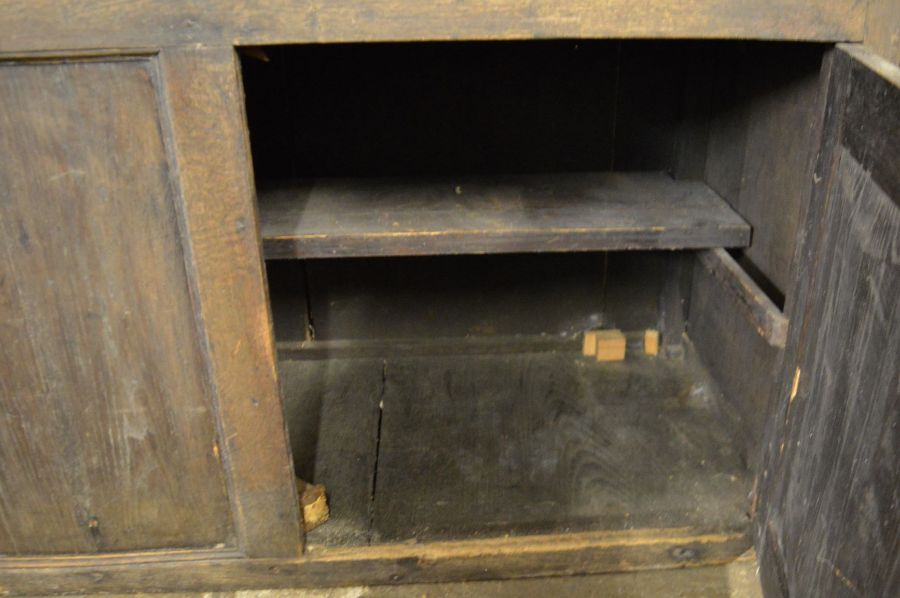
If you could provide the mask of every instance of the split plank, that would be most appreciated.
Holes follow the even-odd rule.
[[[383,386],[383,359],[366,358],[362,359],[302,359],[280,361],[279,366],[284,392],[286,416],[298,475],[307,481],[325,485],[330,509],[330,521],[306,534],[307,548],[323,545],[367,544],[370,537],[370,507],[377,452],[379,407]]]
[[[730,531],[746,529],[749,481],[739,449],[732,441],[735,423],[720,412],[709,383],[690,361],[637,358],[603,365],[581,355],[576,348],[571,352],[500,355],[451,355],[387,359],[373,531],[375,541],[429,540],[627,528],[676,527]]]

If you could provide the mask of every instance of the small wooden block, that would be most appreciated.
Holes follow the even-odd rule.
[[[603,330],[597,332],[596,356],[597,362],[623,361],[625,357],[626,347],[626,339],[624,334],[619,330]]]
[[[582,353],[586,356],[594,356],[597,352],[597,336],[600,331],[596,330],[589,330],[584,332]]]
[[[325,487],[319,484],[310,484],[298,478],[296,482],[302,512],[304,529],[307,533],[324,523],[329,519],[329,510],[327,502]]]
[[[659,331],[654,329],[647,329],[644,333],[644,351],[646,355],[657,356],[659,352]]]

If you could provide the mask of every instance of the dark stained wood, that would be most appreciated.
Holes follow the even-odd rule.
[[[816,141],[816,111],[822,46],[788,47],[782,43],[771,46],[750,46],[741,54],[723,52],[718,85],[724,88],[713,118],[707,161],[706,182],[749,222],[753,229],[753,240],[745,254],[758,270],[782,293],[786,292],[802,208],[801,202],[811,174],[810,152]]]
[[[661,336],[661,345],[664,356],[677,358],[683,356],[682,338],[685,331],[690,298],[693,253],[680,252],[668,257],[668,267],[664,272],[659,298],[659,312],[657,329]]]
[[[307,548],[312,549],[321,545],[366,544],[370,541],[371,503],[377,453],[378,424],[383,388],[384,363],[382,359],[360,359],[292,360],[279,362],[284,392],[286,415],[298,475],[305,480],[326,486],[330,515],[330,520],[307,535]]]
[[[698,252],[698,261],[716,280],[732,298],[731,304],[753,325],[759,335],[770,345],[777,348],[783,348],[786,341],[788,326],[788,320],[781,311],[753,280],[723,248]]]
[[[537,0],[523,4],[520,0],[424,4],[416,0],[333,0],[325,3],[308,0],[231,1],[208,0],[174,3],[163,0],[137,0],[126,3],[87,0],[80,2],[7,0],[0,14],[0,52],[60,49],[211,44],[262,45],[280,43],[425,40],[632,37],[779,39],[802,40],[855,41],[863,40],[866,2],[854,0],[763,0],[741,4],[726,0],[695,0],[636,5],[628,0],[611,0],[600,3],[589,0]]]
[[[266,258],[311,258],[389,255],[453,254],[505,252],[590,251],[621,249],[664,249],[746,245],[749,241],[749,227],[710,189],[697,182],[676,182],[661,174],[588,173],[450,178],[438,180],[418,179],[329,179],[291,183],[259,192],[261,224]]]
[[[251,588],[279,588],[463,581],[567,575],[718,565],[732,562],[747,550],[749,539],[744,533],[700,534],[681,529],[629,530],[534,536],[485,540],[387,545],[324,550],[301,559],[210,559],[192,562],[168,560],[164,554],[122,558],[119,565],[111,561],[89,567],[79,563],[69,567],[36,566],[0,569],[0,586],[11,595],[44,594],[48,592],[83,593],[129,591],[139,587],[143,591],[222,591]]]
[[[427,355],[469,355],[507,353],[527,353],[557,351],[578,352],[582,343],[578,337],[558,335],[530,336],[517,335],[513,336],[483,336],[425,339],[413,339],[337,340],[333,341],[323,340],[303,342],[279,342],[277,346],[281,369],[290,361],[307,360],[327,360],[332,359],[345,360],[361,358],[407,357]],[[644,332],[625,332],[630,347],[633,342],[636,349],[640,350]],[[297,377],[297,384],[293,388],[300,389],[301,380]],[[288,381],[283,377],[285,387],[289,388]]]
[[[683,100],[688,82],[687,76],[694,68],[694,63],[700,56],[695,51],[701,44],[684,41],[657,40],[636,42],[625,40],[620,42],[616,76],[614,83],[616,93],[614,159],[608,170],[623,171],[645,171],[662,170],[671,174],[677,173],[680,158],[678,144],[685,133],[683,129],[690,117],[686,114]],[[708,96],[709,90],[695,89],[698,94]],[[706,48],[716,45],[706,41]],[[702,176],[690,177],[701,181]]]
[[[601,365],[577,352],[503,355],[491,354],[386,359],[381,433],[374,507],[373,529],[375,541],[403,541],[585,530],[660,527],[737,531],[747,528],[749,478],[733,441],[732,423],[718,408],[707,381],[690,372],[688,362],[641,358]]]
[[[848,99],[844,116],[845,122],[841,132],[841,142],[859,162],[862,168],[871,173],[872,180],[896,203],[900,203],[900,147],[896,140],[900,138],[900,117],[895,111],[900,83],[900,67],[892,64],[858,46],[842,46],[842,50],[866,67],[854,69],[851,74],[854,91]]]
[[[207,547],[234,541],[223,467],[216,450],[217,434],[211,384],[192,304],[188,248],[181,223],[182,209],[159,123],[159,80],[151,58],[106,61],[0,65],[0,319],[0,552],[8,555],[99,552],[179,547]]]
[[[698,356],[722,390],[724,402],[740,415],[742,425],[735,431],[734,442],[740,448],[752,471],[757,474],[767,416],[783,351],[773,346],[760,334],[757,322],[748,316],[746,297],[734,291],[731,285],[723,281],[697,258],[694,265],[688,322],[688,336]]]
[[[878,166],[900,143],[897,121],[900,110],[900,71],[859,48],[843,47],[831,53],[826,70],[827,96],[825,125],[797,258],[797,274],[792,291],[791,327],[777,389],[777,403],[769,418],[757,535],[764,589],[771,595],[832,595],[891,596],[900,593],[900,476],[897,469],[898,423],[900,416],[897,357],[900,352],[900,270],[897,259],[897,243],[900,238],[900,207],[891,175]],[[850,127],[870,133],[866,140]]]
[[[239,550],[249,556],[296,556],[302,548],[300,517],[277,377],[275,351],[254,203],[254,194],[238,64],[232,47],[165,50],[160,55],[166,106],[165,124],[170,128],[171,159],[177,164],[177,187],[183,196],[195,299],[200,315],[211,369],[215,376],[216,406],[222,440],[219,447],[227,466]]]
[[[314,332],[308,301],[308,284],[305,262],[282,261],[270,261],[265,263],[268,286],[269,298],[272,313],[275,336],[277,342],[298,342],[312,339]]]
[[[671,252],[617,252],[613,253],[535,254],[329,260],[283,261],[291,265],[306,264],[310,289],[310,311],[317,340],[380,339],[396,340],[525,335],[572,336],[597,326],[634,330],[657,327],[660,283],[676,254]]]

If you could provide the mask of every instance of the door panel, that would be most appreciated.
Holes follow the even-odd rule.
[[[791,324],[776,411],[770,415],[765,469],[762,480],[758,541],[762,580],[768,596],[900,596],[900,454],[900,375],[900,175],[900,71],[857,46],[845,46],[833,52],[824,73],[828,79],[823,137],[800,249],[797,255],[798,270],[792,294]]]
[[[206,546],[227,541],[229,531],[229,506],[221,463],[215,453],[216,427],[187,277],[175,196],[160,130],[153,66],[147,59],[123,61],[0,66],[0,212],[2,255],[2,344],[0,348],[0,551],[10,554],[109,551],[143,548]]]
[[[254,556],[296,556],[302,544],[292,471],[281,412],[271,328],[260,254],[239,76],[232,48],[171,50],[147,56],[25,60],[0,64],[0,433],[0,555],[100,554],[151,549],[219,549]]]

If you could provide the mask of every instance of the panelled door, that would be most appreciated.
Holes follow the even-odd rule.
[[[776,409],[770,415],[758,521],[758,551],[766,596],[900,596],[900,332],[900,69],[859,46],[847,45],[830,52],[824,70],[824,125],[808,210],[799,244],[788,340]]]
[[[291,464],[285,436],[259,245],[239,72],[233,48],[163,50],[144,54],[17,58],[0,62],[0,554],[7,559],[61,554],[90,555],[164,549],[218,551],[249,556],[297,556],[302,546]]]

